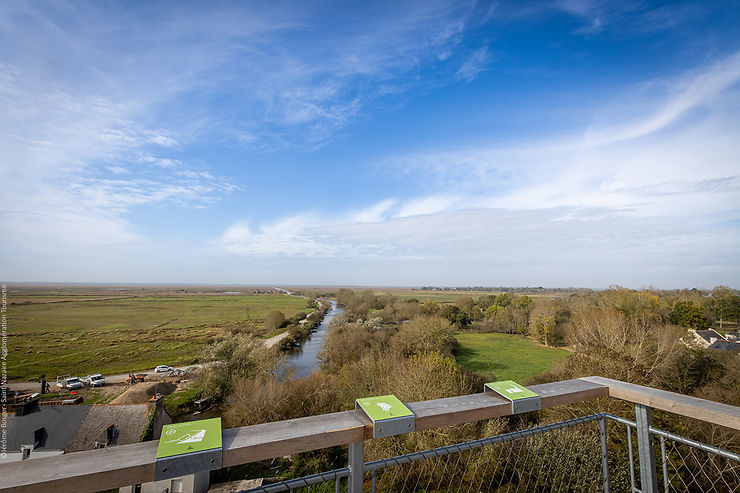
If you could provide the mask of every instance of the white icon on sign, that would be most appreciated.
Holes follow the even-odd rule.
[[[199,430],[194,432],[194,434],[190,434],[188,433],[178,438],[170,440],[165,443],[170,443],[175,442],[178,444],[201,442],[204,438],[206,430]]]
[[[515,393],[522,392],[522,390],[517,388],[511,387],[513,388],[506,389],[505,388],[506,392],[511,393]]]
[[[388,412],[391,408],[392,406],[382,402],[377,403],[377,404],[383,411]]]
[[[170,436],[176,433],[178,431],[174,428],[170,428],[164,433],[169,436]]]

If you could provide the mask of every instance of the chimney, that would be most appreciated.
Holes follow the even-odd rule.
[[[151,397],[147,403],[148,408],[150,409],[154,409],[158,410],[162,408],[163,401],[164,395],[159,393],[157,393]]]

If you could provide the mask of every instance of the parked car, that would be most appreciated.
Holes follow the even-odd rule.
[[[105,378],[100,374],[93,374],[81,378],[81,381],[85,384],[89,386],[95,387],[99,387],[105,385]]]
[[[167,365],[160,365],[155,368],[155,372],[158,373],[165,373],[174,372],[174,368],[171,367]]]
[[[63,389],[72,390],[77,390],[83,388],[83,383],[80,378],[76,377],[70,377],[57,381],[57,386]]]

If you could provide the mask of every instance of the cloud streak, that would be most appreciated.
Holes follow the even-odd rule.
[[[644,283],[667,284],[679,277],[670,271],[670,266],[681,265],[697,279],[709,279],[711,273],[727,283],[738,278],[739,270],[732,251],[740,247],[737,206],[740,201],[740,178],[735,129],[740,123],[735,88],[740,77],[737,67],[740,59],[736,53],[700,71],[662,84],[675,90],[642,121],[616,122],[598,129],[550,141],[528,142],[516,148],[481,147],[402,156],[383,165],[422,181],[423,187],[436,193],[414,197],[384,199],[353,216],[314,218],[307,225],[301,220],[290,221],[297,240],[292,250],[278,249],[281,254],[297,257],[353,257],[372,263],[405,259],[426,262],[461,260],[469,270],[478,261],[493,271],[527,257],[541,272],[555,272],[551,264],[588,266],[595,278],[584,285],[603,285],[620,281],[619,269],[627,269],[631,277],[645,271]],[[271,256],[271,226],[264,226],[262,236],[249,239],[262,247],[230,251],[246,255]]]

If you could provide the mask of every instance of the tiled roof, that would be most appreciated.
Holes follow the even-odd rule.
[[[18,416],[10,415],[8,422],[8,452],[20,452],[21,445],[34,445],[34,433],[37,429],[44,428],[46,433],[40,445],[36,450],[64,450],[91,409],[91,406],[42,406],[35,409],[25,416]]]
[[[96,442],[106,442],[106,429],[111,425],[115,425],[118,432],[114,445],[120,445],[138,442],[140,437],[148,422],[151,409],[146,403],[142,404],[132,404],[92,406],[89,412],[79,427],[76,433],[66,446],[66,452],[73,452],[92,449]]]

